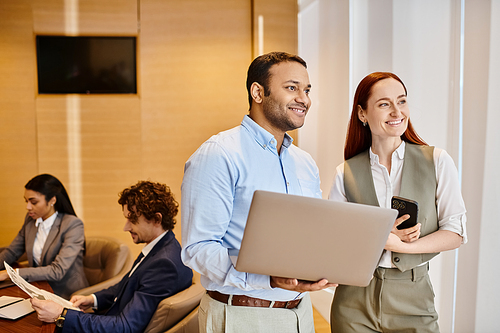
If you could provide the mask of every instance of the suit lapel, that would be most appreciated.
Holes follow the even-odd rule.
[[[112,315],[114,310],[113,310],[117,305],[119,300],[122,296],[127,287],[128,284],[131,278],[134,277],[134,274],[138,274],[137,270],[139,270],[141,266],[143,266],[145,261],[152,255],[151,251],[142,261],[133,274],[129,277],[131,271],[134,268],[138,261],[140,261],[139,257],[137,258],[133,264],[131,269],[124,277],[121,282],[121,286],[118,293],[117,294],[113,303],[109,309],[106,312],[107,315]],[[117,312],[121,311],[119,308]]]
[[[36,221],[30,218],[31,220],[30,222],[26,224],[26,251],[28,262],[30,267],[34,267],[33,254],[33,247],[35,240],[37,232],[37,229],[35,225]]]
[[[116,305],[120,299],[127,288],[130,279],[136,276],[140,276],[148,272],[141,272],[142,270],[147,269],[146,263],[153,258],[160,249],[161,249],[174,238],[173,232],[168,231],[158,242],[143,260],[131,276],[129,278],[130,271],[125,275],[123,283],[120,289],[115,298],[114,302],[105,314],[111,314],[114,312],[110,312]],[[134,264],[131,269],[136,265]]]
[[[61,223],[62,222],[62,218],[64,214],[59,213],[56,218],[50,230],[46,240],[43,248],[42,251],[40,262],[40,266],[45,265],[47,265],[46,261],[45,263],[45,258],[49,248],[52,243],[55,239],[59,232]]]

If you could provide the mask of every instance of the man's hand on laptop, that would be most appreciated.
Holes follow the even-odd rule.
[[[274,288],[278,288],[300,292],[316,291],[324,289],[330,287],[335,287],[339,284],[330,283],[325,279],[320,280],[315,282],[311,281],[300,280],[292,278],[287,278],[271,276],[270,285]]]

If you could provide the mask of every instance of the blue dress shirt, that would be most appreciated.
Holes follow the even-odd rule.
[[[245,295],[275,301],[288,301],[300,296],[299,293],[271,287],[269,276],[239,272],[234,268],[239,250],[254,190],[262,190],[321,198],[320,182],[318,168],[310,155],[292,144],[292,138],[286,133],[279,155],[277,150],[274,136],[255,123],[249,116],[245,116],[241,125],[213,136],[199,147],[186,163],[182,187],[181,223],[183,248],[181,254],[184,264],[201,273],[201,284],[208,290],[214,290],[227,294]],[[289,239],[292,246],[301,246],[301,239]]]

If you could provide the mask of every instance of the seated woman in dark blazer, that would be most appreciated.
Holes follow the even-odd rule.
[[[27,282],[44,280],[48,281],[55,294],[68,298],[74,291],[87,287],[88,283],[83,270],[83,259],[85,248],[84,228],[83,223],[76,215],[67,193],[62,183],[52,175],[46,174],[41,174],[30,180],[25,186],[25,199],[28,211],[23,226],[11,244],[0,253],[0,281],[9,278],[4,266],[4,261],[11,265],[26,252],[30,268],[18,268],[18,272]]]

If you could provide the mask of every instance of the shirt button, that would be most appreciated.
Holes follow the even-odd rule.
[[[263,148],[266,148],[268,146],[265,144],[264,143]]]
[[[395,257],[394,260],[394,262],[399,263],[400,262],[400,258],[399,257]]]

